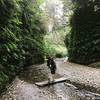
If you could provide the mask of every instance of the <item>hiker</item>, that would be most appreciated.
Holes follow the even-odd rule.
[[[49,77],[49,82],[52,81],[54,81],[54,77],[56,70],[56,64],[53,58],[52,57],[48,57],[47,60],[47,65],[49,68],[51,72],[51,75]]]

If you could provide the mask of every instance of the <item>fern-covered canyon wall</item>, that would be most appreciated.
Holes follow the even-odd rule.
[[[69,55],[69,61],[75,62],[76,63],[85,64],[89,64],[95,62],[100,61],[100,2],[97,0],[84,0],[86,1],[78,0],[73,0],[73,1],[75,4],[74,14],[72,15],[70,23],[72,28],[70,33],[68,49]]]
[[[0,0],[0,90],[2,90],[8,82],[12,80],[15,75],[26,66],[37,63],[41,63],[44,62],[44,45],[43,38],[45,31],[42,23],[41,16],[41,12],[39,11],[38,2],[37,3],[30,0]]]

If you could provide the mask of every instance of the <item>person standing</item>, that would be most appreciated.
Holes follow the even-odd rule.
[[[53,58],[52,57],[48,57],[47,60],[47,65],[49,68],[51,72],[51,75],[49,77],[49,82],[52,81],[54,81],[54,77],[56,72],[56,64]]]

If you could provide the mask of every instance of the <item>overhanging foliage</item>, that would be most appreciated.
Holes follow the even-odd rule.
[[[34,5],[31,0],[0,0],[0,65],[0,91],[2,88],[2,84],[4,84],[3,86],[10,80],[11,80],[13,76],[14,76],[22,69],[26,66],[29,66],[30,64],[41,63],[44,61],[44,51],[43,38],[45,31],[43,27],[42,23],[40,19],[40,15],[41,15],[38,8],[34,6]]]

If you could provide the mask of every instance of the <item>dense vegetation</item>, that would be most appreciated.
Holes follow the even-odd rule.
[[[74,13],[71,18],[71,25],[72,29],[71,30],[69,39],[68,38],[67,36],[66,40],[66,45],[68,45],[69,59],[70,61],[83,64],[88,64],[93,62],[100,61],[100,1],[98,0],[73,0],[74,4],[75,2],[75,7],[76,7],[74,11]],[[67,41],[67,39],[69,40],[70,41]]]
[[[2,90],[9,81],[21,70],[26,66],[32,64],[38,63],[42,63],[44,60],[44,45],[43,38],[45,31],[42,24],[41,19],[41,15],[39,11],[37,3],[35,4],[35,1],[27,0],[0,0],[0,90]],[[33,5],[34,3],[35,5]]]
[[[62,57],[66,55],[67,53],[67,52],[64,42],[65,36],[67,32],[68,34],[68,32],[70,28],[66,26],[67,22],[68,21],[64,19],[67,19],[66,12],[65,8],[66,10],[66,8],[64,4],[65,4],[67,3],[62,1],[64,0],[56,0],[48,1],[50,0],[45,0],[43,5],[41,5],[41,8],[44,14],[45,18],[45,24],[47,31],[47,33],[44,38],[45,42],[45,47],[46,45],[45,52],[46,50],[45,54],[48,55],[54,56],[58,57],[60,54],[60,57]]]
[[[56,55],[57,57],[61,57],[67,55],[64,43],[65,41],[66,46],[68,49],[69,61],[70,61],[82,64],[88,64],[93,62],[100,61],[100,17],[100,1],[98,0],[72,0],[72,1],[75,6],[75,10],[72,4],[71,7],[68,2],[64,5],[64,10],[62,6],[62,2],[60,6],[57,5],[55,1],[54,4],[48,1],[47,9],[43,8],[44,12],[40,13],[40,8],[38,3],[42,3],[44,1],[42,0],[0,0],[0,92],[6,85],[8,83],[22,70],[27,66],[31,65],[32,64],[40,63],[44,62],[44,59],[45,55]],[[54,12],[56,7],[61,8],[59,10],[63,11],[63,17],[61,14],[60,19],[53,16],[58,15],[59,15],[59,11],[55,12]],[[70,22],[71,30],[69,34],[68,33],[70,29],[69,24],[67,21],[69,17],[72,13],[72,9],[74,9],[74,12],[70,19]],[[51,28],[48,33],[49,34],[45,34],[45,28],[48,28],[46,29],[47,31],[49,26],[51,26]],[[64,42],[65,34],[68,34],[66,35],[66,39]],[[70,7],[65,8],[66,5]],[[44,21],[45,25],[42,23]],[[62,0],[65,1],[67,0]]]
[[[62,28],[58,30],[58,29],[54,31],[47,33],[44,38],[45,44],[45,54],[48,55],[54,56],[58,57],[59,54],[62,58],[63,57],[67,55],[67,50],[64,43],[65,36],[67,32],[69,29],[65,27],[63,28]]]

